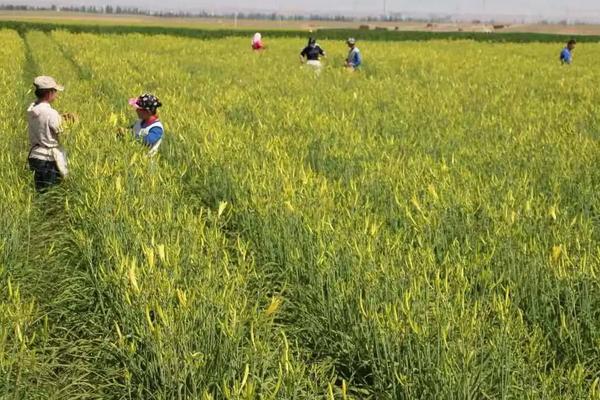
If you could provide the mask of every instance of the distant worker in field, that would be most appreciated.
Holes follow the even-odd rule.
[[[162,105],[159,99],[152,94],[148,93],[129,100],[129,104],[135,109],[139,120],[132,126],[132,132],[135,139],[140,141],[150,149],[149,155],[153,155],[157,153],[163,139],[164,132],[164,128],[158,116],[158,110]]]
[[[362,57],[360,51],[356,45],[356,39],[352,38],[347,39],[347,44],[350,50],[345,64],[346,68],[353,70],[357,70],[362,64]]]
[[[573,58],[573,53],[575,49],[576,45],[576,40],[572,39],[570,39],[565,48],[561,51],[560,58],[561,63],[569,65],[572,64]]]
[[[324,51],[317,42],[316,39],[311,37],[309,38],[308,45],[304,48],[300,54],[300,61],[304,64],[306,59],[306,65],[310,66],[318,70],[323,66],[320,60],[321,57],[325,57],[326,55]]]
[[[58,98],[58,93],[63,91],[64,87],[56,82],[54,78],[47,76],[39,76],[34,79],[34,84],[36,100],[27,108],[27,115],[29,139],[31,148],[28,157],[29,168],[34,172],[35,189],[39,192],[44,192],[51,187],[60,183],[68,173],[66,156],[59,143],[59,135],[63,132],[64,124],[70,122],[74,122],[76,118],[73,114],[65,114],[61,115],[50,105]]]
[[[262,50],[266,49],[265,48],[264,42],[263,42],[261,33],[259,33],[257,32],[254,36],[252,40],[252,49],[256,51]]]

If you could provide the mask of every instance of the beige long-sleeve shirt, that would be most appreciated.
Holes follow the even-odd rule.
[[[52,149],[59,147],[58,136],[62,132],[61,123],[61,117],[59,113],[51,107],[49,103],[42,102],[38,104],[35,103],[31,104],[27,111],[28,123],[29,139],[32,150],[31,151],[29,157],[46,161],[50,161],[54,160]]]

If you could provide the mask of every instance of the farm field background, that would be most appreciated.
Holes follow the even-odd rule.
[[[343,42],[320,41],[330,56],[320,77],[300,67],[297,56],[306,38],[271,39],[264,54],[250,53],[248,37],[205,40],[168,36],[75,34],[62,31],[48,33],[1,30],[0,39],[1,132],[0,157],[0,397],[10,399],[253,399],[588,398],[600,398],[600,280],[599,215],[600,43],[578,46],[575,64],[567,69],[557,63],[561,44],[496,44],[467,41],[359,42],[367,64],[362,72],[351,75],[340,68],[346,52]],[[73,174],[58,191],[36,197],[25,162],[28,152],[24,112],[31,99],[31,80],[37,74],[51,74],[67,86],[56,108],[77,113],[81,119],[64,136]],[[133,121],[126,99],[146,91],[156,92],[165,105],[160,115],[168,131],[159,157],[149,159],[137,143],[116,138],[117,128]]]
[[[0,21],[17,21],[60,24],[120,26],[125,25],[143,27],[163,27],[201,29],[219,29],[290,30],[290,29],[303,31],[327,29],[357,29],[362,25],[368,25],[372,28],[378,27],[401,31],[458,32],[483,32],[488,28],[492,28],[493,24],[466,22],[455,22],[433,23],[418,21],[363,21],[359,20],[349,21],[289,20],[265,20],[221,18],[163,17],[151,16],[106,14],[59,11],[20,11],[0,10]],[[497,33],[511,32],[574,35],[600,35],[600,24],[590,24],[511,23],[503,26]]]

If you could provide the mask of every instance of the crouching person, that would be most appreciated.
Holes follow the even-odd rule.
[[[140,141],[145,145],[150,148],[149,155],[153,155],[157,153],[163,139],[164,129],[158,115],[158,109],[163,105],[156,96],[148,93],[129,100],[129,104],[135,109],[139,120],[133,125],[132,129],[135,139]]]
[[[34,172],[35,189],[39,192],[44,192],[49,188],[60,183],[68,173],[66,156],[59,143],[59,136],[63,131],[63,122],[73,122],[76,118],[71,114],[60,115],[51,105],[58,98],[58,93],[63,91],[64,87],[56,82],[52,77],[46,76],[35,77],[34,84],[36,101],[29,106],[27,113],[29,140],[31,148],[28,157],[29,168]]]

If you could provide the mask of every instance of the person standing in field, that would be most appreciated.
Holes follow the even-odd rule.
[[[266,49],[265,48],[264,42],[263,42],[261,33],[256,32],[252,40],[252,49],[256,51],[262,50]]]
[[[323,49],[317,43],[316,38],[309,38],[308,45],[304,48],[300,54],[300,61],[304,64],[306,59],[306,65],[310,66],[319,71],[322,66],[320,59],[321,57],[325,57],[326,55]]]
[[[135,139],[140,141],[150,149],[149,155],[153,155],[157,153],[163,139],[164,132],[164,128],[158,116],[158,110],[162,105],[159,99],[152,94],[148,93],[129,100],[129,104],[135,109],[139,119],[132,127],[132,132]]]
[[[356,41],[354,38],[350,38],[347,40],[347,44],[350,50],[345,64],[346,68],[353,71],[359,69],[362,64],[362,56],[359,49],[356,46]]]
[[[51,187],[60,183],[68,173],[66,156],[59,143],[58,139],[63,130],[63,122],[73,122],[76,117],[72,114],[65,114],[61,115],[50,105],[58,98],[58,93],[63,91],[64,87],[56,82],[54,78],[47,76],[39,76],[34,79],[34,84],[36,100],[27,108],[28,133],[31,148],[28,157],[29,168],[34,172],[35,187],[38,192],[44,192]]]
[[[572,64],[573,58],[573,53],[575,49],[576,45],[576,40],[572,39],[570,39],[565,48],[561,51],[560,58],[560,60],[563,65],[565,64],[569,65]]]

